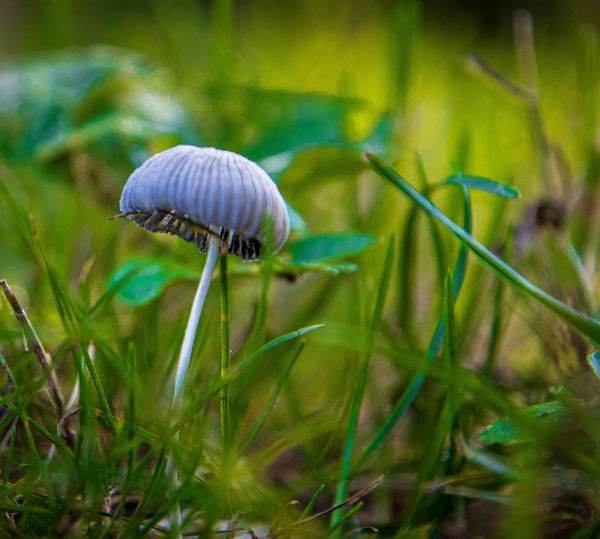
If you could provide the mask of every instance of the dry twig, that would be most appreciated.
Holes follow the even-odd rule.
[[[28,345],[35,355],[43,371],[47,376],[47,383],[57,421],[61,421],[63,416],[64,402],[58,383],[55,371],[52,368],[49,357],[37,335],[26,314],[5,279],[0,279],[0,286],[10,305],[15,316],[21,325]]]

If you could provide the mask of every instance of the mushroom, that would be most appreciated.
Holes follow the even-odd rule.
[[[267,218],[272,226],[272,247],[275,253],[280,249],[288,237],[290,225],[286,204],[275,183],[260,166],[238,154],[213,148],[203,148],[187,145],[179,145],[151,157],[132,173],[124,186],[120,202],[121,214],[152,232],[161,232],[176,235],[196,245],[200,251],[209,253],[194,299],[179,357],[174,389],[173,404],[177,401],[189,363],[196,331],[218,254],[233,254],[245,260],[256,260],[265,254],[264,225]],[[222,268],[226,268],[224,256]]]

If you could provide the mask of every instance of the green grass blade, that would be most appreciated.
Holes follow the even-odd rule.
[[[28,420],[32,426],[61,451],[71,457],[75,455],[67,446],[58,435],[54,435],[51,433],[44,427],[41,424],[29,417]]]
[[[466,176],[460,175],[450,177],[445,180],[445,183],[462,185],[468,188],[474,189],[496,195],[505,198],[520,198],[520,192],[513,186],[482,177],[472,176]]]
[[[208,403],[213,397],[219,393],[223,386],[229,384],[255,362],[261,356],[275,348],[283,344],[324,326],[324,324],[319,324],[308,326],[292,332],[283,335],[267,343],[257,350],[249,355],[231,369],[226,377],[221,378],[202,398],[192,405],[190,410],[172,429],[173,433],[179,431],[185,423],[194,417],[200,409]]]
[[[344,514],[342,518],[335,522],[333,522],[327,532],[327,536],[334,536],[338,535],[342,527],[351,520],[356,513],[362,509],[364,502],[360,501],[353,507],[349,509],[347,513]],[[338,510],[335,514],[339,514],[342,512]]]
[[[455,299],[454,282],[451,273],[448,271],[444,289],[445,293],[444,297],[445,331],[445,335],[444,342],[449,362],[449,370],[454,367],[458,366],[457,326],[455,312]]]
[[[591,340],[596,347],[600,341],[600,323],[593,319],[575,310],[542,290],[530,282],[452,221],[420,193],[416,190],[388,164],[380,158],[372,154],[366,154],[366,158],[376,171],[389,181],[420,206],[422,210],[438,221],[458,239],[462,244],[466,246],[485,264],[513,287],[548,308],[574,329],[580,332]]]
[[[77,306],[71,300],[67,292],[67,288],[59,277],[57,272],[51,263],[44,250],[40,242],[36,239],[37,248],[42,258],[47,275],[50,281],[58,311],[62,321],[66,333],[71,336],[77,336],[80,332],[80,325],[85,322]],[[79,342],[79,346],[85,365],[89,372],[98,395],[101,407],[106,415],[109,426],[113,434],[116,434],[116,425],[105,393],[100,379],[83,342]]]
[[[100,405],[105,415],[108,422],[108,425],[114,436],[117,432],[114,416],[112,414],[105,392],[92,360],[83,344],[81,344],[80,349],[85,365],[89,373],[98,395],[100,401]]]
[[[10,471],[14,450],[15,439],[16,431],[16,425],[12,426],[12,431],[10,439],[9,447],[6,459],[5,467],[3,477],[3,481],[4,485],[7,485],[9,480],[10,475]]]
[[[452,465],[454,450],[452,442],[452,435],[456,414],[461,405],[461,398],[456,383],[460,378],[458,368],[458,342],[455,312],[455,296],[453,280],[449,271],[446,277],[444,289],[444,367],[447,372],[445,392],[446,396],[444,404],[440,410],[440,418],[420,459],[415,481],[412,487],[412,491],[403,514],[405,526],[413,526],[415,515],[426,493],[426,484],[439,474],[452,474],[451,469],[443,472],[440,465],[442,461],[441,457],[446,445],[446,440],[450,440],[448,454],[444,460],[446,467]],[[453,372],[458,374],[452,376]]]
[[[302,521],[303,519],[307,518],[310,514],[319,496],[325,488],[326,484],[322,484],[317,490],[306,507],[301,515],[298,519],[298,521]]]
[[[348,485],[351,474],[351,463],[360,411],[368,377],[369,368],[377,332],[380,325],[389,286],[394,255],[395,236],[391,235],[387,250],[370,327],[370,332],[368,349],[361,365],[353,396],[349,422],[346,438],[344,445],[342,465],[339,484],[334,505],[342,503],[348,495]],[[337,510],[332,517],[332,528],[336,528],[343,518],[343,511]]]
[[[411,405],[424,382],[431,364],[440,351],[444,337],[444,317],[442,317],[435,330],[429,345],[426,356],[421,367],[396,405],[392,413],[376,435],[371,443],[363,453],[354,466],[355,473],[363,468],[366,464],[381,447],[397,423]],[[463,285],[467,262],[467,247],[461,246],[458,255],[454,274],[453,287],[454,300],[458,298]],[[471,231],[472,221],[471,203],[468,189],[463,188],[464,226],[466,231]]]
[[[292,370],[305,345],[305,341],[301,341],[291,359],[281,373],[273,390],[263,410],[250,430],[246,440],[240,450],[240,455],[244,454],[247,449],[254,440],[262,427],[268,415],[272,409],[280,393]]]
[[[489,376],[492,374],[497,353],[500,341],[501,333],[504,322],[505,315],[504,310],[504,292],[506,284],[503,280],[498,280],[496,284],[494,292],[493,313],[492,323],[486,358],[482,371],[482,373]],[[512,231],[508,232],[503,249],[503,255],[507,260],[510,265],[512,254]]]
[[[416,223],[418,212],[418,205],[412,205],[408,212],[403,229],[404,233],[399,240],[399,252],[401,253],[398,264],[398,280],[399,292],[397,313],[400,327],[402,328],[403,334],[409,342],[414,344],[417,340],[414,325],[413,305],[414,301],[414,292],[415,288],[414,283],[416,260],[415,256],[416,236],[417,232]]]
[[[441,233],[437,224],[434,220],[428,219],[433,246],[433,252],[436,262],[436,267],[440,284],[442,287],[448,266],[446,248]],[[418,208],[416,205],[415,208],[418,212]]]
[[[468,250],[464,245],[461,245],[458,255],[454,273],[453,286],[454,300],[457,299],[463,284],[466,273]],[[463,200],[463,230],[470,234],[472,230],[472,210],[470,194],[468,188],[463,186],[462,190]]]
[[[166,462],[166,450],[163,448],[159,453],[155,467],[148,485],[144,490],[142,498],[137,506],[129,524],[127,530],[138,530],[143,520],[146,508],[146,507],[156,493],[158,482],[165,470]],[[154,459],[154,453],[149,451],[148,455],[152,455]],[[151,462],[146,463],[150,464]]]

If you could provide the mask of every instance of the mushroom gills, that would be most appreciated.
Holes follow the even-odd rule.
[[[247,238],[226,227],[214,228],[197,224],[184,217],[182,218],[171,211],[161,210],[155,210],[151,212],[130,212],[127,216],[139,226],[145,228],[151,232],[160,232],[179,236],[187,242],[194,243],[202,253],[208,250],[208,232],[215,232],[228,247],[228,253],[238,256],[245,260],[252,260],[260,258],[261,252],[261,242],[255,238]]]

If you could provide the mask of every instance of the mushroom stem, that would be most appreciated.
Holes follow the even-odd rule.
[[[208,251],[205,266],[195,295],[179,357],[173,397],[173,407],[180,398],[180,394],[182,386],[189,364],[196,333],[204,302],[207,295],[213,273],[219,252],[220,243],[220,239],[210,233]]]

